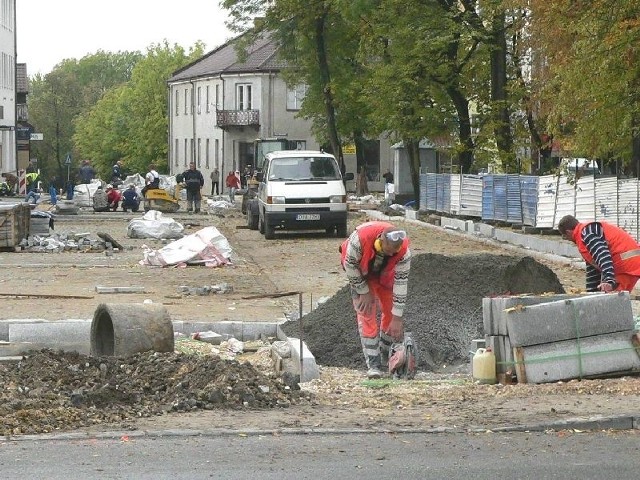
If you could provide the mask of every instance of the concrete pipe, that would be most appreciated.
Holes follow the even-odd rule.
[[[174,336],[173,325],[165,306],[152,304],[100,304],[94,314],[90,332],[91,350],[91,356],[126,356],[145,351],[170,352],[174,351]]]

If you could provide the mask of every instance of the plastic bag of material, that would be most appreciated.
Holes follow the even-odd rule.
[[[202,264],[211,267],[215,267],[227,264],[233,250],[226,238],[215,227],[209,226],[173,242],[158,250],[145,249],[144,259],[139,262],[141,265],[162,266],[176,265],[181,266]]]
[[[183,237],[184,226],[176,221],[172,218],[163,216],[162,212],[151,210],[144,214],[142,218],[132,219],[129,223],[127,229],[127,236],[130,238],[144,238],[167,239],[174,239]]]

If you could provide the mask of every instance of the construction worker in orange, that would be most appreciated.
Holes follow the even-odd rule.
[[[387,368],[391,343],[402,341],[404,328],[402,316],[406,301],[411,258],[407,234],[390,223],[379,221],[371,221],[361,225],[344,241],[339,250],[341,254],[341,262],[349,281],[362,347],[366,362],[368,378],[381,378],[383,368]],[[379,326],[377,319],[378,308],[381,313]]]
[[[586,262],[586,291],[593,292],[632,291],[640,277],[640,245],[629,233],[617,226],[604,222],[579,222],[573,215],[566,215],[560,221],[557,228],[562,237],[576,244],[581,255]]]

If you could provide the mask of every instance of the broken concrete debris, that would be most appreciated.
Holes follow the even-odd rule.
[[[178,292],[184,295],[196,295],[205,296],[209,295],[213,293],[220,294],[224,294],[233,292],[233,287],[226,283],[223,283],[215,285],[207,285],[200,287],[192,287],[185,285],[183,285],[178,288]]]
[[[59,253],[65,251],[103,251],[108,250],[112,252],[117,251],[111,244],[100,239],[93,238],[90,233],[56,233],[48,236],[34,235],[30,235],[22,240],[18,246],[21,251],[26,252],[40,253],[44,252],[51,253]]]

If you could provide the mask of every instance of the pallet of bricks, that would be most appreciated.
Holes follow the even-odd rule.
[[[14,204],[8,204],[0,205],[0,249],[9,250],[14,250],[19,245],[21,241],[29,235],[31,215],[31,206],[27,203],[18,203]]]
[[[577,379],[627,375],[640,373],[640,350],[629,293],[624,291],[608,294],[598,293],[575,295],[568,294],[507,296],[483,299],[483,315],[486,345],[494,350],[496,359],[496,372],[500,383],[510,383],[515,380],[519,383],[544,383]]]

